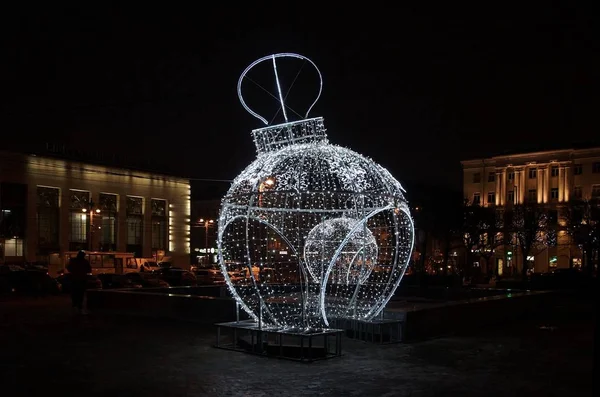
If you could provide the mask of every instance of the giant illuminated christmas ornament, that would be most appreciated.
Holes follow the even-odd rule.
[[[281,53],[264,57],[251,64],[242,74],[238,83],[238,94],[243,107],[267,126],[251,131],[259,155],[234,181],[223,200],[218,225],[218,244],[220,265],[231,293],[246,312],[264,327],[306,330],[328,327],[336,318],[371,320],[382,311],[400,283],[410,258],[414,240],[414,228],[402,186],[386,169],[358,153],[329,143],[323,118],[306,118],[320,96],[322,88],[321,74],[315,64],[304,56],[290,53]],[[317,97],[301,120],[291,121],[280,81],[277,63],[280,58],[294,58],[316,68],[319,81]],[[273,125],[247,105],[242,96],[242,86],[250,70],[259,64],[272,67],[277,89],[273,95],[279,103],[285,123]]]

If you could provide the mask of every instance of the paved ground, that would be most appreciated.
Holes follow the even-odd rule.
[[[239,396],[456,396],[591,396],[591,379],[593,352],[593,330],[592,303],[564,298],[523,322],[461,335],[408,344],[377,346],[345,339],[343,345],[345,354],[342,358],[309,364],[270,359],[210,348],[214,338],[212,330],[185,323],[95,315],[84,318],[71,316],[66,297],[55,297],[43,300],[27,299],[0,303],[0,396],[7,396]]]

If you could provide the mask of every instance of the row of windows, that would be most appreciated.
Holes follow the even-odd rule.
[[[99,203],[94,203],[91,199],[91,192],[83,190],[69,189],[69,201],[68,205],[71,210],[80,210],[84,212],[94,210],[98,212],[106,212],[115,213],[120,211],[119,204],[118,195],[110,193],[99,193]],[[41,186],[37,186],[37,207],[60,207],[61,203],[60,188]],[[145,198],[137,196],[126,196],[126,204],[125,213],[128,215],[144,215],[144,208]],[[151,200],[151,216],[163,217],[167,216],[167,205],[166,200],[153,198]]]
[[[116,250],[118,217],[120,213],[118,195],[109,193],[99,193],[99,204],[93,202],[89,191],[71,189],[69,193],[69,250],[85,249]],[[38,244],[41,251],[58,249],[59,241],[59,215],[61,204],[60,189],[54,187],[38,186],[37,195]],[[127,196],[125,212],[127,251],[140,252],[143,242],[143,232],[144,198],[136,196]],[[151,216],[152,250],[166,250],[168,225],[167,218],[167,200],[152,198],[151,203]],[[100,247],[90,247],[90,241],[97,241]]]
[[[574,199],[582,199],[582,186],[574,186],[572,193]],[[528,201],[537,201],[537,189],[529,189],[527,197]],[[592,198],[600,198],[600,185],[592,185]],[[490,205],[495,205],[496,192],[488,192],[487,199],[487,203]],[[550,191],[550,200],[558,200],[559,196],[558,188],[551,188]],[[473,198],[473,204],[477,205],[481,205],[481,193],[474,193]],[[507,201],[515,203],[515,198],[514,191],[507,191]]]
[[[573,171],[574,175],[583,175],[583,167],[580,163],[573,166]],[[528,175],[529,179],[537,179],[537,168],[530,168],[528,171]],[[559,177],[559,166],[551,166],[551,177]],[[600,162],[594,162],[592,165],[592,173],[600,173]],[[481,173],[477,172],[473,174],[473,183],[481,183]],[[495,182],[496,174],[495,172],[489,172],[488,175],[488,182]],[[514,172],[508,172],[507,175],[508,180],[514,180]]]

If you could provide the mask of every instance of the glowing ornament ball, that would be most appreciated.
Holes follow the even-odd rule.
[[[357,284],[365,283],[370,275],[377,260],[378,247],[376,239],[370,230],[362,225],[354,226],[360,221],[350,218],[343,217],[328,219],[315,226],[309,233],[306,239],[304,249],[304,259],[305,265],[312,278],[313,282],[320,283],[326,272],[326,263],[335,257],[331,274],[336,283]],[[346,236],[350,236],[340,253],[336,255],[337,250]]]
[[[218,241],[220,265],[231,293],[250,316],[266,327],[294,328],[303,330],[327,327],[332,320],[340,318],[371,320],[381,312],[397,288],[407,267],[413,246],[414,229],[402,186],[386,169],[358,153],[329,143],[322,118],[308,118],[290,122],[284,112],[285,123],[252,130],[258,156],[234,181],[223,200],[218,226]],[[262,62],[272,62],[279,89],[276,60],[284,56],[307,60],[298,54],[275,54],[256,61],[240,77],[238,91],[243,107],[267,124],[266,120],[251,110],[245,103],[241,94],[242,83],[248,70]],[[233,279],[229,277],[229,271],[241,271],[244,277]],[[283,94],[279,91],[282,109],[286,108]]]

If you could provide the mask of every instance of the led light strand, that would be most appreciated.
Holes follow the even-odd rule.
[[[285,121],[288,122],[288,119],[286,111],[280,83],[278,74],[277,69],[276,61],[276,57],[273,55],[272,59],[273,63],[273,67],[278,91],[279,99],[281,104],[281,108],[284,116]]]
[[[414,244],[414,226],[401,184],[383,167],[353,151],[329,143],[322,118],[318,117],[252,130],[258,156],[233,182],[222,202],[218,225],[219,262],[230,292],[244,310],[265,328],[292,329],[303,331],[328,327],[334,319],[350,318],[369,321],[379,314],[394,294],[408,266]],[[276,56],[271,56],[275,72],[281,102],[284,107],[275,61]]]

